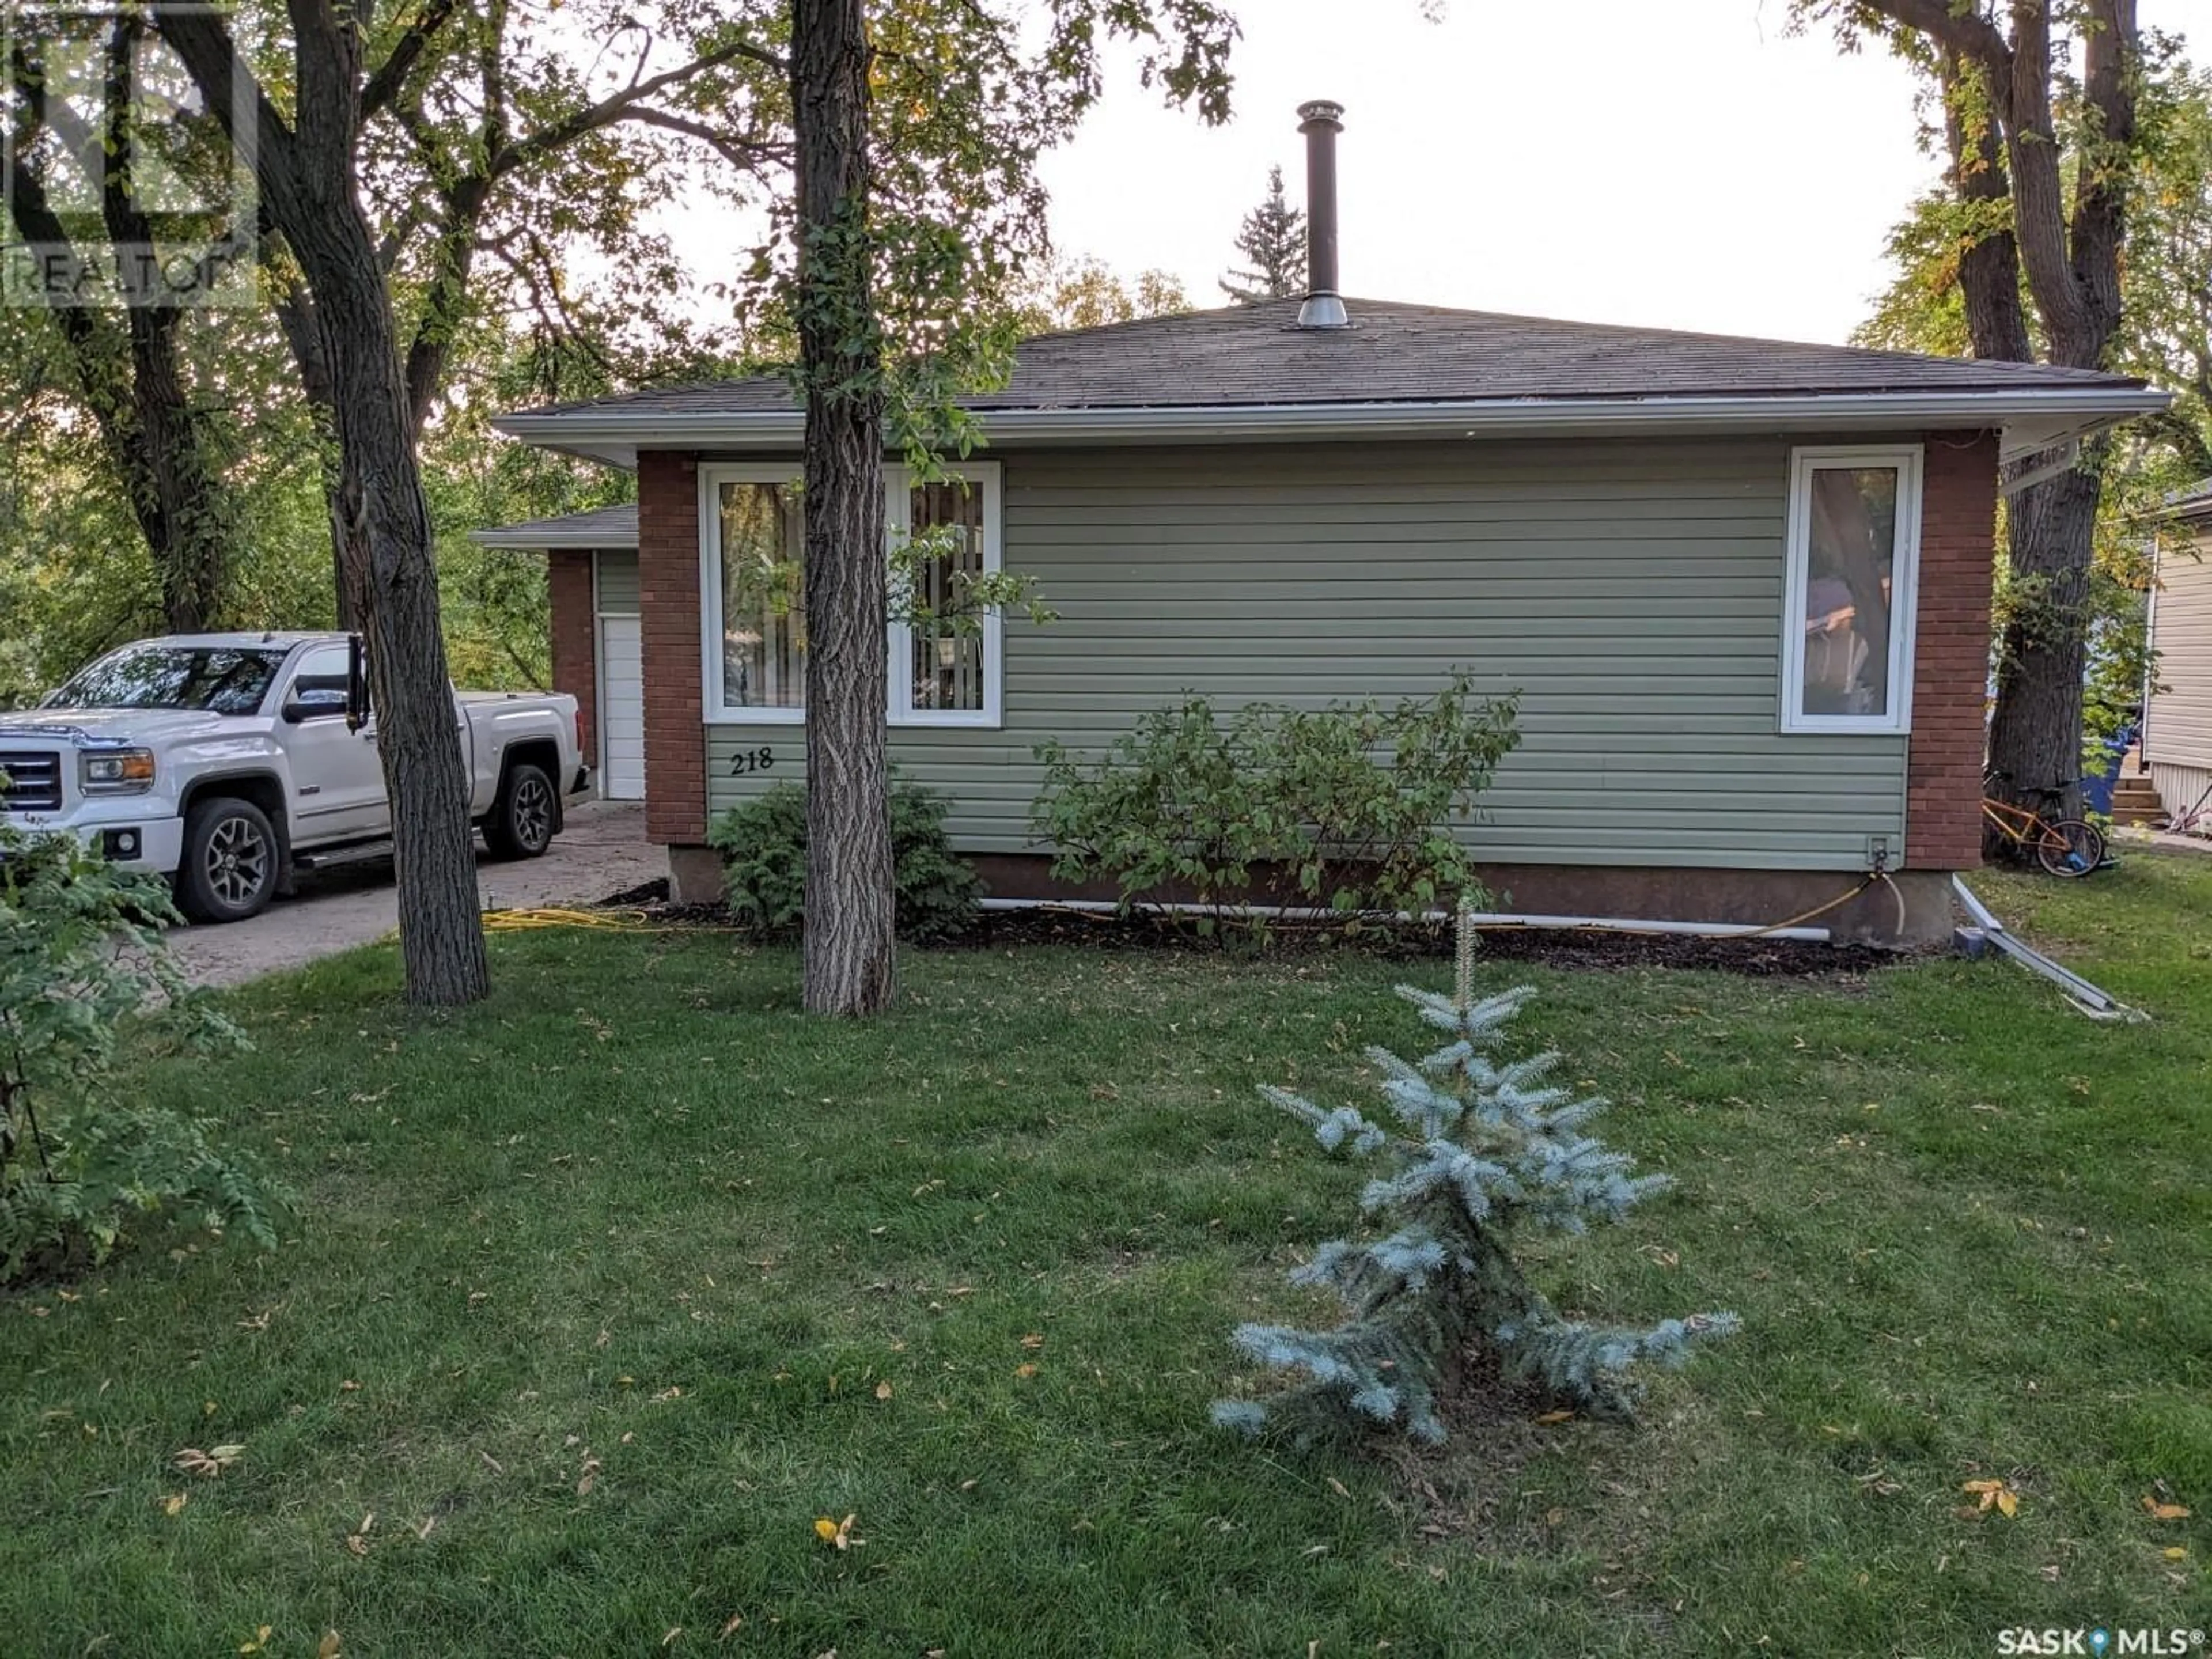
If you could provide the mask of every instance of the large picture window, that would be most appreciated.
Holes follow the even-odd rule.
[[[1781,724],[1785,732],[1908,732],[1921,485],[1920,450],[1916,448],[1800,449],[1793,456],[1787,544]]]
[[[705,718],[715,723],[800,723],[805,719],[805,658],[807,634],[803,577],[804,508],[795,466],[732,465],[702,467],[701,484]],[[998,613],[976,608],[968,596],[976,579],[1000,569],[999,473],[996,464],[969,464],[947,481],[916,483],[902,467],[886,467],[886,523],[894,546],[921,543],[920,560],[908,562],[909,591],[893,613],[916,620],[893,622],[888,638],[889,721],[896,725],[997,726],[1001,717],[1001,625]]]

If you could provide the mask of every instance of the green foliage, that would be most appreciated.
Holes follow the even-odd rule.
[[[1469,818],[1499,763],[1517,744],[1516,696],[1477,701],[1463,672],[1431,698],[1406,698],[1387,710],[1374,699],[1305,711],[1264,702],[1247,703],[1224,719],[1203,696],[1146,711],[1097,764],[1087,765],[1054,739],[1038,746],[1047,775],[1033,814],[1038,834],[1057,848],[1053,873],[1064,881],[1115,880],[1124,910],[1163,887],[1187,890],[1218,926],[1247,903],[1321,909],[1346,919],[1445,909],[1483,890],[1451,827]]]
[[[2102,487],[2085,600],[2061,605],[2034,584],[2015,580],[2001,550],[1996,574],[1997,635],[2049,642],[2077,629],[2087,637],[2088,665],[2084,690],[2084,768],[2102,770],[2105,744],[2133,720],[2154,665],[2147,623],[2158,507],[2167,495],[2212,472],[2212,286],[2203,276],[2212,265],[2212,76],[2188,63],[2172,38],[2147,33],[2136,92],[2136,136],[2123,155],[2108,155],[2074,81],[2057,87],[2058,131],[2069,150],[2064,177],[2071,191],[2091,163],[2129,169],[2127,249],[2121,271],[2124,305],[2110,367],[2146,379],[2174,397],[2171,410],[2136,420],[2084,447],[2083,465],[2100,470]],[[1890,234],[1885,247],[1895,273],[1853,340],[1860,345],[1961,356],[1972,354],[1960,277],[1961,260],[1976,244],[2014,229],[2013,200],[1966,202],[1946,186],[1922,196]],[[2041,320],[2023,282],[2021,303],[2036,349],[2044,350]],[[1800,3],[1798,15],[1842,22],[1850,9]],[[1950,92],[1970,105],[1981,94],[1971,77]],[[1960,110],[1972,131],[1991,118],[1986,108]]]
[[[1680,1364],[1695,1340],[1732,1334],[1740,1322],[1726,1312],[1665,1320],[1647,1328],[1604,1328],[1562,1316],[1528,1279],[1515,1247],[1522,1231],[1582,1235],[1592,1222],[1612,1222],[1669,1183],[1664,1176],[1632,1176],[1633,1161],[1585,1132],[1606,1103],[1546,1082],[1558,1054],[1498,1063],[1506,1026],[1534,993],[1525,986],[1478,1001],[1471,990],[1474,927],[1464,911],[1460,921],[1460,987],[1455,998],[1399,986],[1428,1024],[1450,1035],[1450,1044],[1412,1064],[1376,1046],[1367,1050],[1394,1121],[1376,1122],[1350,1106],[1326,1111],[1291,1091],[1269,1086],[1262,1094],[1310,1127],[1325,1152],[1380,1158],[1385,1170],[1367,1184],[1361,1200],[1362,1236],[1325,1243],[1290,1280],[1335,1291],[1347,1311],[1344,1324],[1323,1332],[1246,1323],[1235,1335],[1238,1347],[1267,1368],[1304,1372],[1305,1380],[1269,1401],[1221,1401],[1213,1410],[1217,1424],[1255,1435],[1273,1422],[1306,1432],[1395,1425],[1431,1444],[1447,1437],[1443,1413],[1470,1361],[1489,1356],[1506,1376],[1536,1383],[1549,1401],[1607,1418],[1631,1416],[1637,1395],[1631,1370],[1640,1362]]]
[[[1303,294],[1306,281],[1307,246],[1305,216],[1302,211],[1290,206],[1284,188],[1281,167],[1270,167],[1268,192],[1259,206],[1245,216],[1234,245],[1249,263],[1249,269],[1233,270],[1218,283],[1224,293],[1241,305]]]
[[[794,933],[803,926],[807,839],[805,791],[799,784],[776,784],[717,817],[708,830],[708,842],[725,856],[726,902],[732,915],[744,927],[770,936]],[[951,851],[944,825],[945,803],[934,793],[895,776],[889,794],[898,934],[911,942],[931,943],[954,937],[973,925],[982,886],[972,866]]]
[[[70,836],[30,836],[0,827],[0,1280],[105,1259],[134,1218],[173,1209],[218,1233],[236,1227],[266,1249],[276,1243],[271,1213],[285,1199],[210,1143],[205,1125],[111,1086],[118,1033],[126,1025],[168,1052],[218,1054],[243,1046],[240,1032],[182,980],[160,936],[159,925],[177,921],[165,885],[155,878],[118,874]]]

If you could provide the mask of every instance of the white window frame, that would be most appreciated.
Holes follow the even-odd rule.
[[[1920,445],[1800,447],[1791,451],[1781,637],[1779,729],[1784,733],[1902,734],[1910,733],[1922,509],[1923,450]],[[1802,712],[1805,610],[1809,574],[1812,474],[1817,470],[1893,469],[1899,477],[1892,582],[1888,671],[1889,711],[1881,715],[1808,714]]]
[[[892,726],[998,729],[1003,726],[1003,617],[999,609],[987,610],[980,623],[983,655],[983,707],[975,710],[919,708],[913,706],[913,629],[895,617],[888,630],[890,704],[887,719]],[[994,462],[963,462],[944,470],[946,482],[963,483],[981,495],[984,574],[998,574],[1003,568],[1000,464]],[[901,541],[911,533],[913,473],[902,465],[886,466],[887,520],[890,536]]]
[[[720,486],[730,483],[797,485],[801,476],[799,463],[704,463],[698,467],[702,717],[710,726],[805,726],[805,708],[726,706],[723,650],[723,578],[720,530]],[[918,708],[913,706],[911,629],[896,619],[887,628],[888,724],[896,726],[999,729],[1003,724],[1003,618],[996,610],[987,612],[981,624],[984,656],[984,707],[975,711]],[[966,483],[982,493],[983,568],[988,574],[1003,569],[1002,469],[996,462],[964,462],[946,469],[946,478]],[[902,465],[884,468],[887,533],[902,538],[911,528],[911,473]]]
[[[720,485],[729,483],[778,484],[797,488],[801,475],[798,463],[701,465],[698,469],[703,717],[711,725],[804,725],[805,709],[761,706],[734,708],[724,706],[724,585],[720,540]]]

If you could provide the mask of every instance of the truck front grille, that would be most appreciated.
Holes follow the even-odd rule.
[[[14,812],[57,812],[62,805],[61,756],[58,751],[0,750],[0,810]]]

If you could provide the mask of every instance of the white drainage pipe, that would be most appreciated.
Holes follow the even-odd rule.
[[[1590,916],[1476,913],[1473,920],[1479,927],[1506,927],[1638,934],[1657,934],[1717,939],[1753,937],[1826,944],[1832,937],[1825,927],[1802,926],[1771,928],[1755,925]],[[1324,908],[1243,905],[1216,907],[1185,902],[1140,903],[1135,910],[1177,915],[1255,916],[1273,920],[1317,922],[1345,920],[1344,915]],[[1109,915],[1122,908],[1115,901],[1073,899],[985,898],[979,902],[985,910],[1054,909]],[[1401,912],[1389,920],[1441,923],[1453,921],[1453,913],[1432,910],[1417,917]]]

